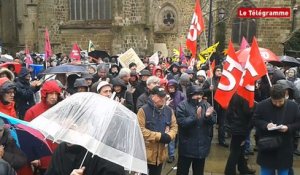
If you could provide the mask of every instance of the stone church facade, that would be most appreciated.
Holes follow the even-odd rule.
[[[3,48],[11,52],[14,52],[22,49],[27,45],[31,51],[43,52],[44,48],[44,34],[46,26],[49,31],[52,48],[55,53],[70,53],[73,43],[77,43],[83,50],[87,49],[88,41],[92,40],[97,50],[106,50],[112,55],[121,53],[132,47],[139,55],[143,56],[152,54],[154,50],[162,50],[165,56],[172,55],[172,48],[178,48],[181,43],[185,48],[185,39],[191,20],[195,4],[195,0],[0,0],[1,4],[0,13],[0,35]],[[255,35],[258,39],[260,47],[269,48],[278,55],[283,55],[283,43],[293,31],[300,28],[300,0],[213,0],[212,13],[212,42],[221,41],[220,52],[226,47],[230,37],[237,47],[243,35],[249,40]],[[236,17],[238,7],[288,7],[292,9],[292,15],[291,19],[241,19]],[[200,36],[201,50],[207,46],[209,9],[209,0],[200,0],[207,31]]]

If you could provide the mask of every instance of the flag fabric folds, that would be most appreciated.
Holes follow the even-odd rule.
[[[242,62],[240,58],[236,54],[234,50],[232,42],[229,43],[228,52],[224,66],[221,79],[218,85],[214,99],[225,109],[227,108],[232,97],[234,93],[236,93],[248,101],[250,107],[254,107],[254,98],[255,82],[263,76],[267,74],[267,69],[263,59],[260,53],[256,38],[254,38],[251,46],[251,50],[246,61],[247,62]]]
[[[254,36],[253,40],[250,53],[245,65],[242,77],[240,81],[240,86],[237,92],[238,94],[249,102],[249,106],[252,107],[254,106],[254,99],[255,81],[259,79],[263,76],[267,74],[267,69],[263,59],[260,53],[258,45],[255,37]]]
[[[244,36],[242,39],[242,41],[240,46],[240,50],[243,50],[250,47],[250,46],[246,39],[245,38]]]
[[[47,62],[48,58],[50,58],[52,56],[52,52],[49,36],[48,30],[46,27],[45,32],[45,42],[44,46],[45,54],[45,59]]]
[[[235,51],[232,42],[230,41],[228,48],[228,52],[223,68],[222,75],[219,82],[214,98],[222,107],[222,108],[227,109],[228,106],[231,98],[236,91],[239,85],[239,82],[241,78],[243,71],[243,69],[235,53]]]
[[[77,43],[76,42],[73,46],[72,50],[69,56],[69,57],[75,61],[80,61],[81,57],[80,53],[81,49],[79,47]]]
[[[89,41],[88,48],[88,52],[94,51],[95,49],[94,45],[90,39]]]
[[[192,57],[194,57],[196,56],[197,46],[197,38],[205,29],[204,22],[202,14],[202,12],[199,0],[196,0],[196,3],[192,19],[191,23],[187,37],[186,44],[187,48],[191,51],[192,55]]]
[[[203,64],[206,63],[207,60],[210,59],[211,55],[215,52],[216,52],[216,49],[219,44],[219,42],[217,42],[217,43],[200,52],[199,56],[200,62],[199,64]]]
[[[30,64],[33,64],[33,62],[32,58],[30,54],[29,48],[28,48],[26,44],[25,53],[25,57],[26,55],[25,59],[26,67],[28,68]]]

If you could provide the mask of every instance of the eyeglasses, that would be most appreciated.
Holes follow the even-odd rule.
[[[10,95],[15,94],[15,93],[14,89],[13,91],[7,91],[6,94]]]

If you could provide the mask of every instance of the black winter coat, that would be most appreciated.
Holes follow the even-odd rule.
[[[10,166],[8,162],[7,162],[2,159],[0,159],[0,174],[3,175],[16,175],[16,173],[14,169]]]
[[[253,113],[253,109],[249,108],[249,103],[244,99],[235,93],[231,100],[225,115],[226,116],[225,121],[225,126],[231,134],[236,135],[243,135],[245,136],[249,134],[250,128],[252,128],[253,124],[252,117]]]
[[[210,150],[212,137],[213,137],[213,126],[216,122],[216,113],[214,112],[211,117],[202,117],[199,119],[197,119],[197,106],[190,103],[186,100],[184,100],[177,106],[176,115],[178,127],[179,131],[178,130],[179,136],[179,155],[182,156],[192,158],[206,158],[208,155]],[[202,106],[202,116],[205,116],[206,110],[210,105],[205,101],[201,101],[198,106]]]
[[[22,119],[24,119],[21,117],[24,117],[27,110],[35,104],[34,97],[33,95],[39,90],[39,87],[35,88],[30,86],[30,83],[24,79],[23,78],[19,78],[16,83],[16,92],[15,96],[16,108],[17,115]]]
[[[293,151],[294,149],[293,144],[293,140],[294,132],[300,128],[300,112],[297,104],[291,100],[287,100],[285,104],[287,109],[283,109],[286,107],[278,108],[273,105],[270,98],[269,98],[257,104],[254,114],[255,126],[256,126],[258,139],[262,137],[269,136],[277,135],[282,137],[283,143],[280,149],[275,150],[271,151],[258,151],[257,162],[260,166],[262,166],[273,169],[284,169],[291,168],[293,164]],[[267,125],[271,122],[278,125],[282,124],[288,126],[288,131],[284,133],[277,130],[273,131],[267,131]]]
[[[10,164],[15,170],[19,170],[22,167],[27,163],[27,159],[25,154],[18,148],[15,142],[15,141],[10,134],[10,133],[9,129],[5,129],[3,135],[0,140],[0,145],[2,145],[6,148],[4,148],[4,153],[3,160],[4,160]]]
[[[149,93],[147,90],[146,92],[140,95],[137,100],[136,106],[137,112],[143,105],[147,104],[147,103],[149,99],[150,94]]]
[[[77,145],[67,146],[67,143],[61,143],[57,148],[52,156],[52,159],[47,171],[45,175],[69,175],[74,170],[72,169],[77,169],[79,168],[84,157],[86,152],[86,149],[82,147]],[[101,158],[97,156],[93,156],[93,158],[91,153],[88,153],[85,160],[83,164],[86,168],[84,174],[89,175],[125,175],[125,171],[123,167]]]

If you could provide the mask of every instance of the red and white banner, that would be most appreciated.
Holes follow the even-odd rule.
[[[77,44],[76,42],[73,46],[73,48],[69,56],[69,57],[75,61],[80,61],[81,57],[80,52],[81,50]]]
[[[205,30],[203,16],[202,17],[202,12],[199,0],[196,0],[196,4],[195,7],[194,12],[189,30],[187,37],[186,44],[187,48],[191,51],[193,57],[195,58],[197,49],[197,37]]]
[[[238,90],[238,94],[249,102],[249,106],[253,108],[254,102],[254,89],[255,81],[259,79],[263,76],[267,74],[267,69],[263,59],[259,51],[258,45],[255,37],[254,36],[253,40],[250,53],[245,65],[243,74],[240,83],[240,87]]]
[[[267,69],[264,60],[261,55],[259,50],[257,42],[255,37],[254,36],[253,40],[249,56],[246,62],[244,69],[245,69],[241,80],[240,85],[244,87],[247,85],[252,83],[259,79],[263,76],[267,74]]]
[[[227,109],[228,106],[231,99],[233,95],[236,91],[239,86],[239,83],[241,79],[243,71],[243,69],[235,53],[235,51],[232,42],[230,41],[228,48],[228,52],[224,65],[222,73],[222,75],[218,84],[218,87],[215,94],[214,99],[223,107],[221,108]]]

